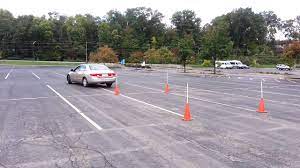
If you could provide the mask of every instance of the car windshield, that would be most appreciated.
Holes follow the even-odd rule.
[[[91,71],[92,70],[109,70],[109,68],[103,65],[89,65]]]

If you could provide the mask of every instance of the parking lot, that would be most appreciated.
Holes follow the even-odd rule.
[[[26,167],[30,168],[51,167],[96,167],[141,168],[222,168],[231,167],[264,168],[268,167],[277,168],[300,168],[300,82],[257,76],[206,76],[178,73],[170,70],[168,74],[170,90],[169,94],[164,94],[164,86],[167,74],[167,70],[140,70],[127,68],[116,69],[121,95],[115,96],[113,88],[107,88],[103,86],[93,86],[85,88],[77,84],[70,85],[66,83],[66,76],[70,67],[22,67],[0,66],[0,167]],[[189,98],[193,121],[182,121],[186,98],[186,83],[189,83]],[[267,113],[256,113],[260,98],[260,84],[263,80],[265,104]]]

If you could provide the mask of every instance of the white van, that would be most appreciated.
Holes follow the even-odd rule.
[[[233,68],[233,64],[232,66],[231,63],[228,61],[216,61],[216,66],[215,64],[216,68],[225,69],[232,69]]]
[[[240,61],[236,60],[231,60],[227,62],[231,62],[229,63],[234,67],[232,68],[243,69],[249,69],[249,66],[248,66],[244,64]]]

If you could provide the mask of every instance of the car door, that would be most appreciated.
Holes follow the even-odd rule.
[[[86,65],[80,65],[78,72],[76,73],[76,77],[78,82],[81,82],[85,74],[86,69]]]
[[[77,78],[76,76],[78,75],[76,75],[79,70],[80,66],[77,67],[69,74],[71,79],[71,81],[75,82],[79,82],[77,80]]]

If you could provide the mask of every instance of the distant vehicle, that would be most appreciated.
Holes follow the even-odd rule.
[[[277,64],[276,67],[276,69],[281,70],[291,70],[291,69],[288,65],[282,64]]]
[[[229,61],[230,63],[233,67],[233,68],[242,69],[249,69],[249,66],[248,66],[244,64],[240,61],[236,60],[231,60]]]
[[[85,87],[86,87],[91,84],[106,84],[107,87],[111,87],[112,85],[116,80],[116,73],[112,70],[107,67],[107,66],[99,64],[82,64],[80,65],[74,69],[71,69],[67,76],[67,80],[68,84],[76,83],[80,83]]]
[[[225,69],[232,69],[233,67],[230,63],[229,61],[216,61],[216,66],[215,64],[216,68]]]

